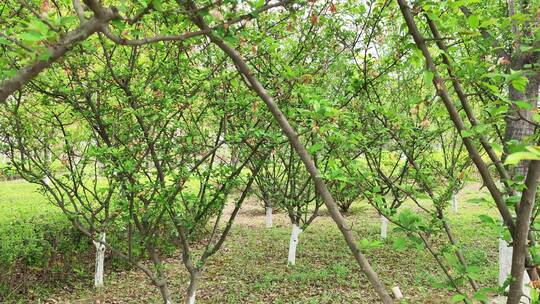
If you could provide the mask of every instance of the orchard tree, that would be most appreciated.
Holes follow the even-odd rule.
[[[161,258],[164,250],[174,246],[172,228],[176,231],[184,257],[184,263],[191,275],[191,282],[186,298],[194,303],[197,279],[207,259],[219,249],[229,231],[235,217],[253,182],[253,176],[246,178],[239,175],[254,153],[241,150],[256,151],[261,142],[254,134],[249,135],[250,126],[246,126],[246,132],[235,138],[224,136],[224,130],[229,114],[242,108],[216,95],[220,88],[207,95],[206,86],[216,86],[219,82],[211,81],[215,69],[223,63],[222,58],[209,56],[204,52],[189,55],[181,48],[163,49],[158,45],[141,48],[118,48],[107,40],[96,39],[96,50],[80,49],[80,58],[64,60],[63,67],[48,70],[49,79],[31,83],[29,96],[9,100],[3,105],[6,116],[2,133],[8,144],[12,164],[26,180],[40,184],[54,203],[59,206],[79,230],[94,240],[99,250],[105,246],[131,264],[141,269],[159,289],[165,303],[173,302]],[[214,226],[202,257],[193,265],[188,241],[211,222]],[[242,187],[241,196],[235,199],[235,212],[226,219],[226,229],[218,231],[223,210],[230,199],[229,194],[237,187]],[[241,163],[227,162],[223,160],[225,142],[241,151]],[[127,245],[107,242],[105,236],[106,231],[119,238],[124,230],[128,230]],[[172,56],[190,63],[182,65],[164,60]],[[146,256],[152,260],[153,270],[141,262]],[[198,81],[200,76],[209,79],[205,84]],[[101,59],[100,64],[91,63],[90,59]],[[97,264],[103,265],[101,252]],[[183,75],[180,82],[176,75]]]
[[[404,1],[398,0],[399,7],[410,35],[413,39],[418,53],[422,55],[426,65],[426,78],[432,83],[437,95],[443,103],[455,128],[459,133],[470,157],[481,176],[484,184],[488,189],[511,236],[513,249],[510,285],[507,303],[519,303],[523,294],[523,275],[525,268],[532,282],[538,282],[538,273],[531,253],[536,252],[535,234],[529,229],[534,223],[537,208],[536,197],[540,167],[538,160],[537,139],[534,117],[538,96],[538,73],[535,66],[538,59],[538,30],[535,14],[538,8],[538,2],[524,3],[518,7],[512,0],[503,8],[500,3],[487,3],[482,6],[489,9],[476,11],[473,3],[452,3],[444,13],[435,5],[414,3],[414,10]],[[444,40],[454,40],[464,24],[473,28],[473,34],[462,42],[467,46],[474,45],[473,49],[465,53],[463,49],[451,44]],[[485,135],[490,132],[497,134],[496,140],[492,141]],[[496,174],[490,172],[488,165],[496,167]],[[504,186],[501,190],[495,181],[500,180]],[[478,111],[476,105],[481,105],[486,111]],[[483,150],[488,156],[487,160],[481,157]],[[505,117],[504,126],[499,122],[501,117]],[[479,66],[480,58],[488,59]],[[508,86],[508,97],[503,93]],[[428,46],[433,42],[433,50]],[[514,69],[505,69],[509,65]],[[502,136],[501,127],[505,130]]]
[[[291,222],[292,227],[289,247],[288,260],[288,265],[295,265],[296,257],[296,250],[299,240],[299,236],[312,222],[317,216],[322,203],[318,198],[316,194],[310,179],[300,161],[288,145],[274,146],[269,159],[265,162],[264,169],[266,174],[261,176],[260,186],[264,192],[271,193],[272,203],[286,212]]]

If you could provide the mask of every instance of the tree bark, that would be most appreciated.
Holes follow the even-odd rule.
[[[456,192],[453,192],[451,197],[452,205],[452,213],[456,214],[458,211],[458,205],[457,196]]]
[[[196,291],[197,289],[199,272],[197,271],[190,271],[190,283],[187,290],[186,299],[186,303],[189,304],[195,304],[196,302]]]
[[[506,55],[506,59],[510,59],[510,70],[527,73],[523,75],[528,79],[524,92],[519,91],[511,82],[509,85],[509,99],[514,102],[520,101],[524,101],[530,104],[531,109],[523,109],[515,105],[511,105],[505,118],[506,126],[504,138],[505,142],[512,140],[516,140],[520,142],[526,142],[526,138],[530,136],[534,133],[535,126],[532,122],[533,111],[537,110],[538,95],[540,72],[534,68],[530,71],[526,71],[526,66],[529,65],[535,66],[539,57],[539,52],[535,51],[523,52],[521,48],[523,41],[530,39],[534,39],[534,34],[531,30],[535,27],[527,27],[532,24],[528,22],[521,29],[513,18],[516,14],[516,3],[512,0],[508,0],[507,6],[508,16],[511,21],[513,39],[511,56]],[[526,176],[529,161],[522,161],[516,167],[513,173],[522,176]],[[531,12],[528,7],[520,5],[517,6],[519,13],[528,14],[535,14],[535,12]],[[534,40],[533,46],[540,47],[540,41]]]
[[[164,304],[173,304],[173,303],[170,292],[168,288],[167,284],[160,284],[158,287],[160,291],[163,301]]]
[[[163,272],[163,266],[162,262],[159,257],[154,244],[148,242],[147,246],[147,250],[153,263],[156,270],[155,275],[154,284],[159,288],[164,304],[171,304],[173,303],[170,292],[168,288],[167,278]]]
[[[292,223],[292,229],[291,233],[289,246],[288,261],[288,265],[294,266],[295,265],[296,253],[297,245],[299,240],[299,236],[302,231],[298,224],[294,223],[293,225]]]
[[[94,288],[100,288],[104,286],[104,267],[105,251],[106,247],[104,243],[105,243],[106,239],[106,235],[103,231],[100,235],[100,242],[93,241],[96,248],[96,258],[94,284]]]
[[[525,269],[525,262],[528,252],[528,235],[530,227],[530,221],[533,209],[534,209],[536,192],[537,192],[538,180],[540,177],[540,161],[534,160],[529,163],[528,172],[525,182],[526,187],[522,194],[517,216],[516,228],[513,237],[513,245],[512,266],[511,270],[512,280],[510,284],[507,304],[517,304],[520,302],[523,292],[523,276]]]
[[[504,137],[504,141],[508,142],[512,140],[516,140],[519,142],[526,142],[527,138],[533,135],[535,128],[534,124],[529,123],[533,121],[532,116],[537,107],[539,84],[539,80],[538,73],[535,73],[527,77],[528,81],[524,92],[521,92],[515,88],[512,84],[509,84],[509,99],[514,102],[519,101],[525,101],[529,103],[532,109],[521,109],[514,105],[511,106],[505,118],[506,125]],[[514,174],[526,176],[529,161],[523,160],[515,168]],[[515,70],[523,70],[524,58],[517,58],[513,68]]]
[[[380,231],[380,236],[383,240],[384,239],[387,237],[388,220],[384,215],[380,215],[380,226],[381,224]]]
[[[273,224],[273,209],[271,205],[267,205],[265,209],[266,213],[265,221],[266,227],[267,228],[272,228]]]

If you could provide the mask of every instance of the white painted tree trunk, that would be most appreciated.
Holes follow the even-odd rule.
[[[102,242],[105,242],[106,239],[106,235],[103,231],[100,235],[100,240],[101,242],[98,242],[94,241],[94,244],[96,248],[96,265],[94,282],[94,286],[97,288],[103,287],[104,283],[104,267],[105,251],[106,247]]]
[[[189,297],[188,304],[195,304],[196,302],[196,291],[194,290],[192,294]]]
[[[407,162],[408,161],[406,155],[402,153],[400,156],[400,161]]]
[[[161,295],[165,304],[172,304],[174,303],[171,298],[170,292],[169,292],[167,284],[164,284],[159,287]]]
[[[396,286],[392,288],[392,292],[394,296],[395,299],[398,300],[403,299],[403,295],[399,287],[400,286]]]
[[[196,302],[196,292],[198,284],[198,279],[199,275],[198,271],[192,271],[190,275],[190,282],[187,293],[187,297],[185,303],[188,304],[195,304]]]
[[[499,238],[499,275],[498,280],[499,286],[502,286],[505,281],[510,273],[511,269],[512,247],[509,247],[506,241],[501,238]]]
[[[266,228],[272,228],[273,224],[273,223],[272,206],[267,206],[266,209],[266,216],[265,220],[266,224]]]
[[[290,240],[289,248],[288,261],[288,265],[295,265],[296,254],[296,250],[298,242],[299,235],[302,231],[302,230],[297,224],[293,224]]]
[[[499,276],[498,280],[499,286],[502,286],[507,278],[511,275],[511,269],[513,249],[503,238],[499,238]],[[524,286],[529,284],[530,280],[526,271],[525,272],[523,280]],[[523,293],[527,296],[531,295],[528,287],[524,287]],[[522,296],[521,303],[529,303],[528,298]],[[505,289],[508,290],[508,287]]]
[[[456,212],[457,214],[458,206],[457,196],[455,192],[453,192],[452,195],[452,211],[455,215]]]
[[[387,237],[388,221],[388,219],[382,215],[380,216],[381,226],[380,235],[383,239]]]

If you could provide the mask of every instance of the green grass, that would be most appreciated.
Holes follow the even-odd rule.
[[[15,181],[0,182],[0,249],[0,263],[3,265],[10,265],[20,258],[32,258],[39,259],[44,252],[35,252],[39,250],[43,229],[37,227],[50,226],[54,226],[60,222],[66,222],[59,208],[56,207],[49,203],[45,197],[39,193],[36,186],[23,181]]]
[[[38,191],[38,186],[21,180],[10,181],[0,182],[0,225],[4,225],[30,217],[44,217],[48,218],[61,216],[61,210],[57,207],[49,203],[45,197]]]

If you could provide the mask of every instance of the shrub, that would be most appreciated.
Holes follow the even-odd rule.
[[[92,253],[92,248],[87,239],[72,227],[70,223],[59,214],[48,216],[38,215],[19,218],[15,220],[0,222],[0,267],[6,271],[0,272],[0,301],[7,301],[26,293],[30,289],[37,285],[49,285],[66,281],[86,271],[76,271],[82,269],[89,268],[93,265],[86,265],[84,256]]]

